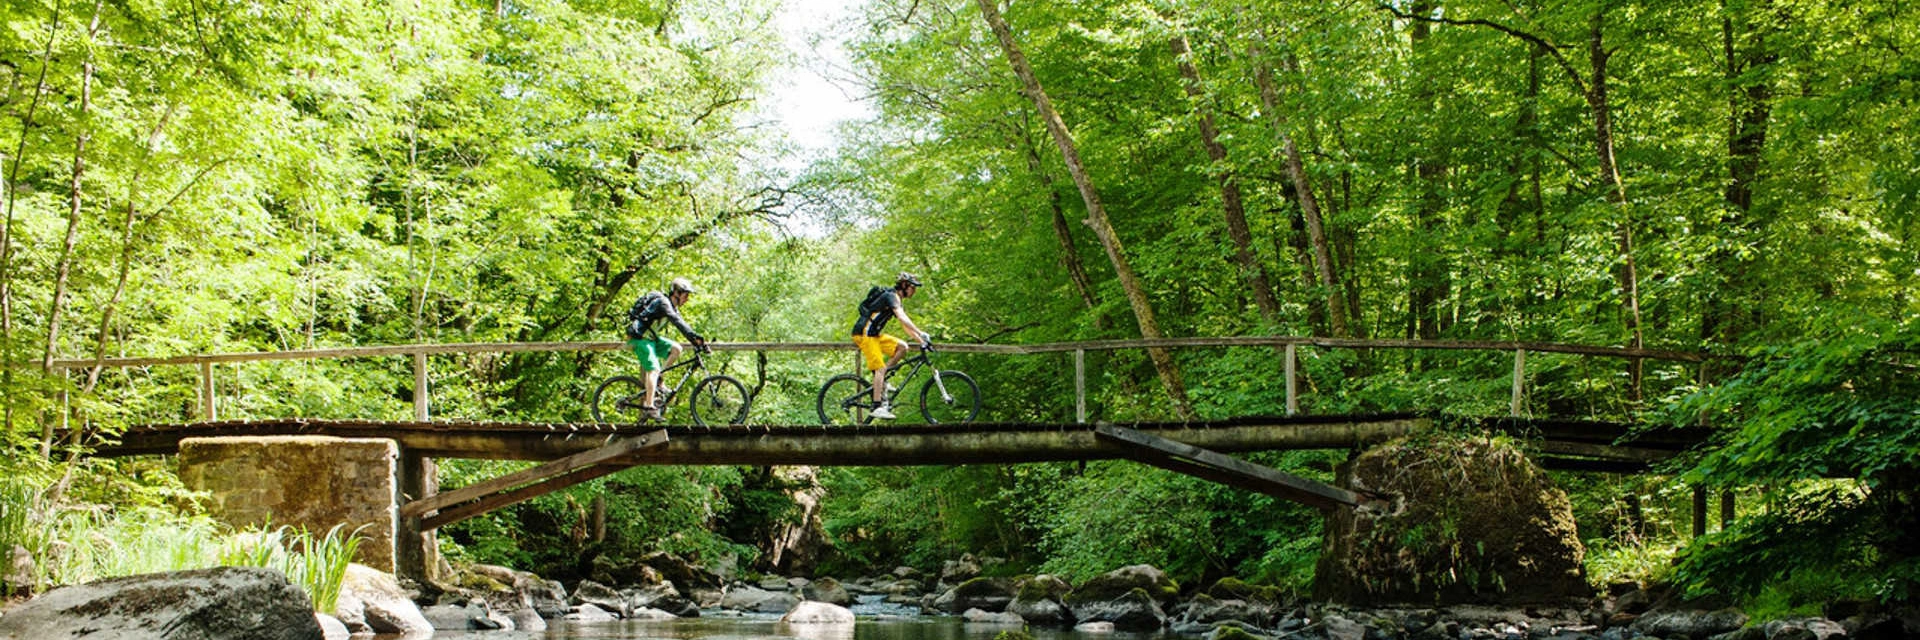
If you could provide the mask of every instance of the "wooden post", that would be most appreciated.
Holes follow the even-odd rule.
[[[1075,386],[1076,406],[1076,422],[1084,425],[1087,421],[1085,381],[1085,349],[1075,349],[1074,354]]]
[[[1291,416],[1297,415],[1299,411],[1297,392],[1297,350],[1295,344],[1286,344],[1284,360],[1286,404],[1286,415]]]
[[[433,530],[421,530],[421,518],[398,515],[397,506],[438,494],[437,462],[402,446],[400,453],[397,488],[401,495],[396,496],[395,511],[397,522],[394,540],[395,571],[398,576],[412,578],[423,583],[437,574],[438,554],[436,535]]]
[[[1722,490],[1720,508],[1719,529],[1723,531],[1725,530],[1729,522],[1735,516],[1735,496],[1731,489]]]
[[[415,421],[424,422],[429,420],[429,395],[428,383],[427,358],[425,352],[415,352],[413,356],[413,361],[415,377],[414,398],[413,397]]]
[[[1707,490],[1704,486],[1697,486],[1692,489],[1692,522],[1691,533],[1693,537],[1699,537],[1705,535],[1708,515]]]
[[[1524,375],[1525,349],[1516,349],[1514,353],[1514,365],[1512,381],[1512,391],[1510,407],[1510,416],[1519,418],[1522,414],[1524,392]]]
[[[201,413],[203,421],[211,422],[217,419],[214,389],[212,363],[204,361],[201,364]]]

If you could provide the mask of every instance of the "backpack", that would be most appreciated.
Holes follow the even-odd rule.
[[[651,330],[651,323],[660,317],[660,303],[665,301],[665,295],[658,291],[651,291],[641,296],[630,308],[627,314],[627,325],[625,331],[628,339],[639,339],[645,337]]]
[[[891,289],[879,286],[873,286],[858,308],[862,317],[872,313],[881,302],[884,296]]]

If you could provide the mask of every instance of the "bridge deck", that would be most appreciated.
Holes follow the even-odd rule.
[[[1125,458],[1125,449],[1096,437],[1094,424],[976,423],[960,425],[884,425],[829,428],[817,425],[667,426],[668,444],[637,452],[629,460],[637,464],[874,466],[1007,463]],[[175,453],[182,439],[192,437],[298,435],[391,438],[413,453],[431,457],[546,461],[592,449],[618,438],[636,436],[663,428],[659,425],[287,419],[138,426],[95,448],[95,456],[116,456]],[[1122,426],[1214,451],[1230,453],[1268,450],[1352,448],[1433,428],[1433,417],[1409,414],[1255,417],[1203,422],[1133,423]],[[1607,422],[1484,420],[1484,427],[1530,439],[1548,459],[1576,457],[1590,464],[1640,466],[1669,457],[1704,440],[1704,432],[1668,431],[1630,436],[1630,427]]]

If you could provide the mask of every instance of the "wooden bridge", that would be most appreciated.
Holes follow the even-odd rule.
[[[1705,441],[1705,429],[1640,433],[1625,424],[1526,417],[1526,355],[1528,351],[1692,363],[1706,359],[1694,353],[1528,343],[1333,340],[1277,337],[1095,342],[1027,346],[947,345],[945,351],[1014,355],[1072,353],[1075,387],[1075,422],[825,427],[816,425],[654,426],[563,423],[519,423],[429,419],[429,355],[496,352],[607,351],[625,348],[619,343],[417,345],[147,359],[56,360],[55,367],[71,371],[112,367],[199,366],[202,420],[176,424],[137,425],[109,438],[77,429],[48,440],[87,441],[96,457],[175,453],[188,437],[313,435],[392,440],[400,451],[397,540],[424,541],[403,543],[397,569],[405,575],[423,575],[434,528],[638,465],[775,465],[856,466],[992,464],[1125,458],[1323,508],[1354,506],[1369,497],[1246,462],[1228,454],[1293,449],[1354,449],[1433,428],[1437,417],[1418,414],[1299,415],[1297,352],[1301,348],[1344,349],[1495,350],[1514,354],[1510,416],[1478,419],[1451,418],[1447,422],[1517,436],[1534,448],[1537,460],[1549,468],[1635,473]],[[1163,348],[1267,347],[1283,360],[1287,415],[1211,421],[1086,424],[1085,354],[1088,350]],[[214,365],[256,361],[411,356],[414,366],[414,420],[320,419],[219,420]],[[444,493],[438,491],[434,458],[498,459],[544,461],[531,468]],[[842,343],[716,343],[722,351],[851,351]]]

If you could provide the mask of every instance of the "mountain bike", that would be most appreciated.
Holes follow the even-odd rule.
[[[929,345],[920,347],[920,352],[887,368],[889,384],[884,396],[889,404],[913,381],[923,368],[930,370],[932,376],[918,389],[922,415],[929,424],[970,422],[976,418],[981,408],[979,389],[971,377],[960,371],[938,369],[932,362],[933,348]],[[817,398],[817,412],[823,425],[863,425],[872,422],[871,411],[877,406],[873,399],[870,375],[842,374],[831,377],[820,389]],[[894,376],[898,369],[910,367],[905,375]]]
[[[711,374],[699,379],[690,391],[689,412],[696,425],[744,424],[752,399],[743,383],[726,374]],[[644,380],[638,376],[618,375],[603,381],[594,391],[591,404],[592,417],[599,422],[641,423],[646,420],[646,407],[644,403]],[[667,411],[683,387],[698,374],[705,372],[704,355],[711,353],[710,347],[694,347],[692,356],[661,371],[658,379],[660,384],[655,393],[656,406],[660,409],[662,422],[666,419]],[[680,371],[676,382],[668,384],[675,371]]]

